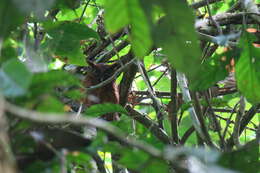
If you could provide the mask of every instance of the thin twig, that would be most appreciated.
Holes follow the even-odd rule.
[[[162,64],[159,65],[154,67],[148,70],[147,69],[147,73],[151,72],[157,69],[158,68],[159,68],[164,65]],[[136,79],[143,76],[141,75],[139,75],[134,78]]]
[[[216,44],[220,44],[218,42],[218,39],[214,36],[209,35],[201,32],[197,32],[200,38],[207,41],[212,42]],[[228,40],[226,44],[233,47],[237,45],[237,42],[235,42]]]
[[[103,51],[104,51],[105,48],[110,45],[111,42],[110,39],[107,39],[104,41],[99,45],[92,51],[86,56],[88,56],[87,59],[93,61],[97,55],[98,55]],[[124,31],[121,31],[117,33],[112,36],[112,40],[116,40],[122,36],[126,34],[125,33]]]
[[[233,130],[233,134],[232,134],[235,145],[238,147],[240,146],[239,137],[240,135],[239,134],[241,122],[243,116],[245,111],[245,99],[242,95],[239,102],[240,107],[239,105],[239,109],[236,117],[234,126]]]
[[[208,95],[205,94],[205,98],[207,103],[207,105],[209,108],[209,113],[211,117],[213,120],[214,126],[215,126],[219,137],[221,148],[224,148],[225,142],[225,141],[221,133],[221,127],[219,121],[218,121],[214,112],[210,103],[210,101]]]
[[[228,121],[228,118],[225,118],[220,116],[216,114],[215,114],[217,118],[219,118],[221,120]],[[250,130],[253,132],[256,132],[256,129],[248,127],[245,127],[245,129]],[[235,122],[231,120],[230,123],[232,124],[236,123]],[[255,124],[255,126],[256,126],[256,125]]]
[[[168,71],[168,67],[158,78],[152,85],[154,87],[162,78]]]
[[[80,23],[81,22],[85,12],[89,4],[90,0],[88,0],[86,4],[85,5],[80,17],[79,22]]]
[[[247,128],[248,123],[251,121],[255,114],[259,111],[260,105],[260,104],[259,104],[252,106],[246,113],[243,117],[241,121],[239,132],[240,136],[246,127]]]
[[[239,0],[235,3],[237,4],[235,4],[228,9],[227,12],[230,13],[234,12],[239,9],[241,8],[241,3],[242,5],[241,0]]]
[[[139,60],[138,63],[138,68],[148,89],[149,96],[150,96],[153,102],[153,107],[154,107],[157,114],[158,121],[160,129],[161,128],[163,128],[163,121],[162,123],[163,117],[163,112],[162,114],[163,107],[162,105],[156,97],[155,93],[152,86],[147,74],[144,69],[142,64]]]
[[[211,21],[216,27],[220,35],[224,34],[223,33],[223,32],[219,24],[213,19],[209,5],[209,0],[206,0],[207,3],[206,4],[207,9],[209,16],[209,18]]]
[[[202,133],[203,131],[204,138],[202,138],[207,144],[213,147],[214,147],[213,143],[209,134],[208,130],[204,121],[203,114],[202,115],[201,105],[199,101],[199,99],[196,92],[191,92],[191,96],[194,101],[194,106],[196,114],[201,126],[200,125],[201,129]]]
[[[177,72],[177,76],[178,84],[182,91],[183,95],[183,99],[185,103],[187,103],[191,102],[191,98],[190,93],[188,87],[187,80],[184,74],[182,73]],[[204,133],[203,133],[201,128],[201,124],[196,114],[194,107],[193,106],[188,109],[190,116],[192,120],[193,125],[196,131],[200,136],[201,138],[205,139],[205,137]]]
[[[112,35],[108,34],[108,37],[112,45],[112,49],[115,53],[118,61],[121,66],[123,66],[123,64],[120,58],[120,56],[114,41],[111,36]]]
[[[161,141],[166,144],[171,144],[171,140],[170,139],[166,133],[165,131],[158,126],[158,124],[154,123],[152,120],[145,116],[140,113],[132,108],[129,104],[128,106],[127,104],[126,109],[130,114],[128,115],[134,118],[134,119],[143,125],[147,128],[150,129],[151,133],[155,136]]]
[[[185,143],[195,130],[194,126],[191,126],[184,134],[181,139],[180,142],[180,144],[185,144]]]
[[[226,122],[226,127],[224,128],[223,137],[225,139],[226,134],[228,130],[229,125],[230,125],[233,114],[236,112],[236,109],[239,103],[240,102],[237,102],[234,107],[231,113],[229,118]]]
[[[121,73],[122,72],[129,66],[136,61],[134,60],[136,59],[132,59],[131,61],[122,66],[110,77],[104,81],[103,81],[100,83],[96,85],[86,88],[87,91],[90,91],[95,89],[100,88],[108,84],[117,78]]]
[[[122,41],[113,49],[107,53],[106,53],[101,57],[97,60],[97,63],[100,63],[109,61],[109,59],[111,59],[114,55],[115,57],[116,52],[119,52],[127,46],[129,45],[129,42],[127,40],[123,40],[125,41]]]

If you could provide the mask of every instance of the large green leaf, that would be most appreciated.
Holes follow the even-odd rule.
[[[12,59],[10,58],[16,57],[18,56],[17,51],[16,42],[15,42],[11,39],[6,39],[3,43],[1,52],[0,53],[1,57],[0,60],[0,64],[1,64],[6,61]]]
[[[129,25],[131,26],[131,33],[130,38],[132,45],[133,50],[136,56],[141,58],[146,55],[149,51],[152,45],[152,40],[151,38],[149,25],[147,19],[143,10],[141,6],[140,5],[139,0],[108,0],[106,1],[105,16],[105,20],[106,28],[107,28],[109,32],[114,33],[126,26]]]
[[[259,103],[260,101],[260,67],[260,50],[259,48],[255,48],[252,44],[254,40],[253,35],[249,35],[251,34],[245,32],[242,37],[239,44],[242,49],[242,51],[238,61],[236,64],[235,68],[236,72],[235,74],[238,88],[247,99],[249,101],[254,104]]]
[[[196,80],[190,80],[190,89],[195,90],[205,90],[217,83],[219,81],[224,79],[228,74],[228,69],[227,71],[226,66],[228,63],[230,58],[232,58],[231,55],[232,54],[225,53],[223,54],[217,54],[212,57],[211,58],[206,60],[200,67],[198,70],[198,75],[196,75]],[[223,61],[222,57],[224,57],[225,55],[225,61]]]
[[[2,92],[5,96],[10,97],[14,97],[24,95],[29,87],[31,83],[32,75],[25,65],[21,63],[18,59],[11,59],[3,64],[1,69],[0,70],[0,82],[1,80],[0,87],[0,92]]]
[[[106,103],[104,104],[97,104],[90,107],[86,110],[85,114],[89,116],[98,116],[103,115],[109,113],[117,112],[120,113],[127,114],[127,111],[121,106],[117,104]]]
[[[54,88],[60,86],[66,87],[73,86],[79,86],[80,84],[79,80],[74,76],[64,71],[61,71],[57,70],[55,71],[51,71],[44,73],[38,73],[33,76],[32,83],[30,89],[32,96],[35,96],[52,92],[53,90],[54,92]]]
[[[259,142],[256,140],[255,140],[248,143],[239,149],[235,151],[223,153],[219,160],[219,164],[227,168],[229,168],[238,171],[242,173],[251,173],[255,172],[255,173],[259,172]]]
[[[17,9],[13,4],[12,1],[8,0],[1,0],[0,5],[0,38],[8,36],[11,32],[13,30],[18,26],[23,23],[23,22],[25,18]]]
[[[168,57],[169,61],[173,66],[177,70],[185,73],[188,77],[193,78],[195,77],[199,68],[200,64],[200,59],[201,53],[196,33],[194,27],[194,17],[192,12],[184,1],[174,0],[172,1],[168,0],[160,1],[161,5],[163,9],[166,14],[158,23],[157,27],[155,29],[155,40],[157,47],[162,47],[164,52]]]
[[[169,172],[169,167],[167,163],[165,163],[167,162],[159,159],[151,159],[143,170],[142,173],[156,173],[160,172],[164,173]]]
[[[128,168],[136,170],[142,166],[144,166],[145,162],[149,159],[149,155],[148,155],[142,151],[138,150],[125,149],[121,154],[122,154],[122,156],[119,161],[120,164],[124,165]]]
[[[55,112],[64,112],[64,105],[61,101],[54,97],[49,95],[45,95],[45,96],[41,98],[40,102],[39,104],[39,100],[37,100],[38,102],[36,109],[38,111],[43,112],[47,112],[45,113],[50,112],[50,113]]]
[[[51,52],[52,51],[55,54],[59,56],[65,57],[68,59],[68,63],[72,64],[81,65],[86,65],[85,59],[83,53],[81,49],[80,41],[85,40],[90,38],[94,38],[98,39],[98,34],[93,30],[82,24],[77,23],[73,22],[57,22],[53,24],[49,23],[45,23],[44,27],[47,31],[47,32],[50,37],[46,43],[45,46],[47,46]]]

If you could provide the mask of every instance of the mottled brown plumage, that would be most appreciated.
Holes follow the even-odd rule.
[[[113,80],[113,81],[102,87],[92,90],[88,91],[85,100],[85,107],[89,107],[95,104],[110,103],[119,104],[119,92],[118,87],[115,82],[115,80]],[[86,87],[88,87],[96,85],[112,76],[114,72],[117,67],[117,64],[114,64],[110,65],[102,63],[96,64],[92,62],[88,62],[90,68],[88,72],[84,81],[85,88]],[[109,121],[117,120],[120,118],[119,117],[118,113],[111,113],[103,115],[102,114],[102,118]]]

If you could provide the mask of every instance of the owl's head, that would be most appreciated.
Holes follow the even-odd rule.
[[[91,61],[87,61],[87,62],[89,65],[88,69],[87,70],[87,76],[89,76],[94,79],[95,79],[95,82],[92,82],[97,84],[107,79],[112,76],[114,72],[118,69],[119,65],[117,63],[111,64],[99,63],[95,63]]]

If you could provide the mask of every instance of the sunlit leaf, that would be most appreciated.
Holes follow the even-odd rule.
[[[232,57],[226,53],[224,54],[219,54],[221,55],[216,54],[216,55],[208,59],[199,67],[198,71],[198,75],[196,75],[196,79],[192,80],[190,80],[190,88],[193,90],[205,90],[217,83],[219,81],[224,79],[228,74],[228,70],[226,69],[226,65],[227,65],[229,61]]]
[[[44,112],[64,112],[64,105],[61,101],[54,97],[50,96],[44,96],[46,97],[42,98],[41,102],[38,104],[36,109],[39,111]]]
[[[98,37],[97,33],[93,30],[82,24],[77,23],[73,22],[57,22],[53,24],[49,23],[45,23],[45,28],[47,32],[50,37],[46,43],[46,45],[49,49],[51,51],[55,53],[55,55],[61,56],[67,59],[68,63],[72,64],[81,65],[86,65],[85,58],[81,49],[80,41],[85,40],[90,38],[94,38],[98,39]]]
[[[237,83],[238,88],[247,99],[250,102],[255,104],[260,102],[260,68],[259,70],[260,64],[260,49],[254,47],[252,44],[254,40],[253,36],[245,32],[242,37],[240,41],[240,46],[242,49],[242,51],[238,61],[236,64],[235,68],[235,72]]]
[[[139,0],[119,0],[121,1],[113,0],[107,0],[106,4],[105,19],[106,28],[107,28],[109,32],[114,33],[127,26],[128,25],[130,25],[131,29],[130,39],[132,44],[133,50],[136,56],[141,58],[146,55],[149,51],[152,45],[152,41],[151,39],[149,26],[144,12],[141,6],[140,5]]]
[[[183,72],[190,78],[194,77],[197,73],[200,63],[201,52],[199,46],[197,36],[195,32],[194,25],[194,19],[192,11],[188,7],[185,1],[176,1],[178,0],[171,1],[168,0],[160,2],[163,8],[167,15],[161,19],[158,23],[155,33],[155,39],[157,47],[162,47],[163,51],[167,56],[171,65],[179,71]]]

